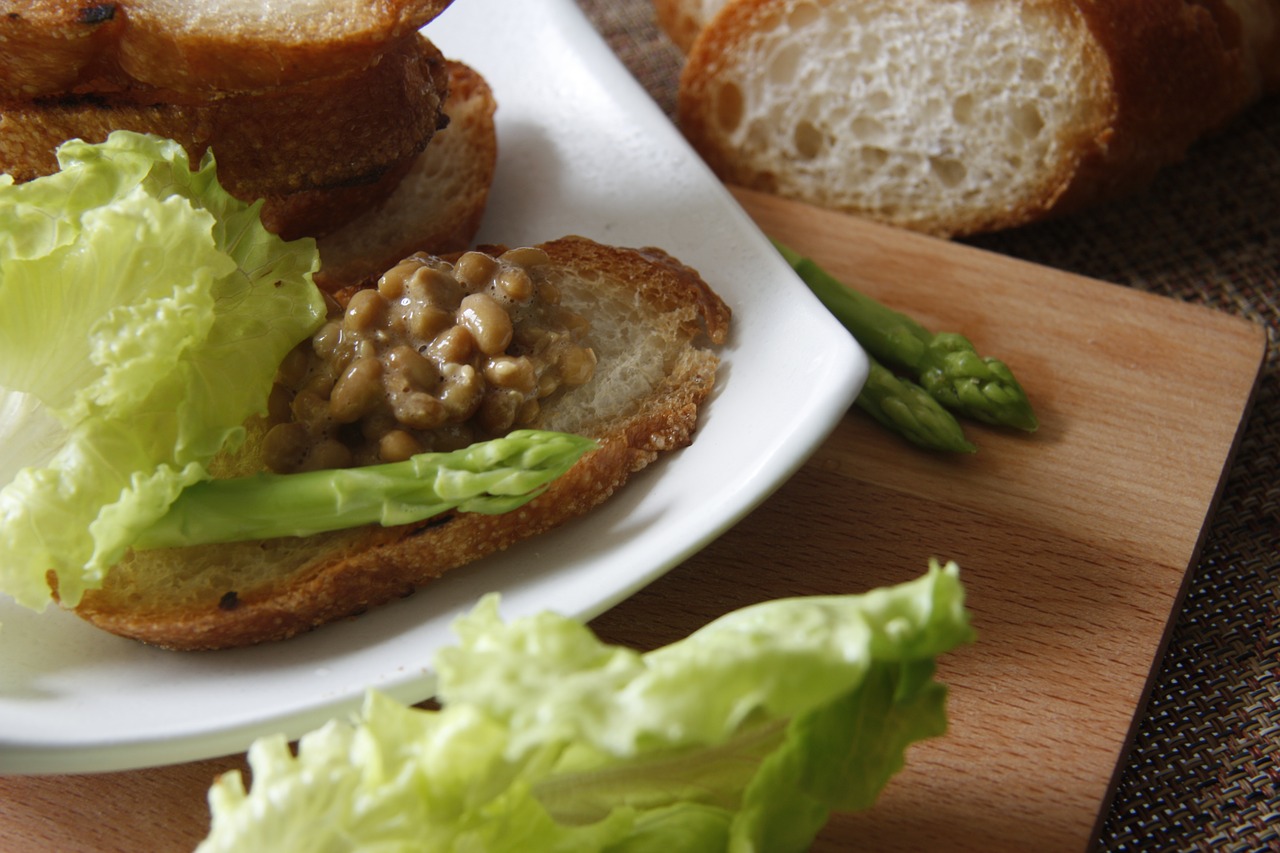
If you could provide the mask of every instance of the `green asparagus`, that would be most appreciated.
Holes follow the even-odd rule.
[[[964,416],[990,424],[1033,431],[1039,426],[1025,393],[1005,363],[991,357],[980,357],[966,337],[955,333],[933,333],[912,318],[890,308],[840,282],[814,262],[774,240],[774,244],[804,282],[855,337],[869,355],[912,376],[935,400]]]
[[[930,394],[945,406],[977,420],[994,425],[1012,427],[1030,432],[1037,430],[1038,422],[1024,391],[1006,364],[992,357],[980,357],[966,338],[956,333],[939,333],[934,336],[927,348],[927,360],[920,368],[919,381]]]
[[[163,516],[134,543],[134,548],[157,548],[289,536],[302,536],[374,523],[390,526],[416,522],[449,510],[493,514],[508,512],[528,502],[596,445],[592,439],[564,433],[525,430],[448,453],[423,453],[399,463],[288,474],[266,474],[201,482],[186,488]]]
[[[911,442],[928,449],[958,452],[974,452],[977,448],[965,438],[962,428],[954,416],[920,386],[910,380],[897,376],[873,358],[869,357],[870,369],[867,379],[856,400],[857,406],[888,429],[898,433]]]

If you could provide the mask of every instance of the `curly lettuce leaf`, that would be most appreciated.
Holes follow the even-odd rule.
[[[21,185],[0,181],[0,382],[6,435],[39,434],[13,443],[31,458],[8,456],[0,469],[0,531],[5,545],[0,588],[24,605],[40,610],[52,599],[46,572],[55,573],[58,597],[70,606],[95,587],[139,532],[152,524],[186,486],[209,477],[205,465],[222,447],[242,440],[245,418],[264,409],[274,373],[283,356],[323,320],[324,301],[310,279],[319,262],[313,240],[285,243],[261,227],[259,204],[245,205],[221,189],[211,155],[193,170],[181,145],[151,136],[117,131],[102,145],[70,141],[59,148],[60,172]]]
[[[301,738],[296,756],[282,737],[261,739],[250,748],[251,790],[238,772],[222,776],[210,791],[211,831],[199,851],[351,850],[622,851],[797,851],[806,849],[832,811],[869,808],[902,762],[910,743],[946,732],[945,687],[933,679],[934,658],[973,638],[957,567],[932,564],[924,577],[863,595],[779,599],[731,613],[678,643],[646,654],[601,643],[583,624],[548,613],[504,625],[492,595],[456,624],[461,644],[437,656],[440,710],[413,709],[371,692],[357,720],[333,722]]]

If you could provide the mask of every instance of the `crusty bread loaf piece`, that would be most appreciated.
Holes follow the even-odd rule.
[[[423,250],[440,256],[467,249],[480,226],[496,168],[497,146],[494,118],[496,103],[490,87],[479,73],[462,63],[447,62],[449,95],[443,108],[449,125],[435,134],[427,148],[399,180],[392,192],[358,217],[318,240],[322,266],[315,279],[323,289],[334,290],[382,271],[414,251]]]
[[[1280,88],[1280,50],[1276,50],[1275,36],[1280,23],[1280,6],[1273,0],[1224,0],[1225,5],[1239,17],[1241,25],[1242,46],[1245,52],[1245,67],[1257,69],[1263,90],[1275,91]],[[700,32],[707,24],[730,0],[654,0],[655,16],[658,25],[681,50],[688,53]]]
[[[291,85],[323,77],[343,76],[376,63],[388,44],[420,29],[446,8],[451,0],[141,0],[112,0],[92,3],[81,0],[0,0],[0,98],[25,98],[87,90],[102,91],[139,85],[189,92],[247,92]]]
[[[1142,188],[1162,168],[1182,158],[1190,144],[1217,128],[1276,85],[1280,48],[1280,0],[1132,0],[1099,3],[1083,0],[731,0],[705,24],[692,45],[680,83],[678,118],[685,135],[724,181],[942,236],[955,236],[1018,226]]]
[[[104,588],[87,594],[75,612],[108,631],[174,649],[216,649],[281,639],[403,596],[438,576],[589,511],[655,458],[691,442],[701,405],[712,391],[718,359],[710,345],[725,341],[731,312],[695,273],[659,251],[612,248],[572,236],[543,245],[563,305],[589,318],[597,365],[592,380],[546,402],[535,426],[594,436],[601,444],[539,497],[516,512],[495,516],[450,513],[417,524],[387,529],[372,527],[320,536],[134,553],[109,573]],[[253,437],[238,471],[256,468]]]

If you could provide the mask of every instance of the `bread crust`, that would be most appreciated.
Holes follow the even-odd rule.
[[[413,34],[397,42],[378,65],[342,78],[312,81],[263,93],[222,97],[190,103],[170,102],[167,93],[139,87],[110,95],[79,95],[0,103],[0,168],[22,182],[57,170],[55,147],[71,137],[99,143],[113,130],[124,129],[167,137],[181,143],[195,161],[211,148],[219,163],[219,178],[231,194],[246,200],[308,191],[374,184],[387,173],[421,152],[436,130],[449,83],[444,58],[427,38]]]
[[[705,344],[725,342],[731,312],[696,273],[658,250],[639,251],[603,246],[576,236],[543,244],[554,265],[634,296],[673,336],[684,336],[671,345],[676,353],[665,377],[630,407],[591,422],[583,432],[597,438],[601,447],[585,456],[544,493],[518,510],[499,516],[448,513],[417,524],[391,528],[370,527],[305,539],[211,546],[232,561],[238,552],[278,549],[287,554],[303,543],[304,556],[290,556],[294,569],[256,587],[214,586],[195,600],[185,600],[181,590],[142,595],[122,581],[119,569],[109,573],[104,588],[87,593],[75,611],[83,618],[111,632],[167,648],[186,650],[219,649],[284,639],[332,621],[354,615],[410,593],[439,576],[589,512],[660,455],[691,443],[700,412],[714,385],[717,357]],[[185,563],[184,548],[151,553],[152,570],[170,570]]]
[[[416,250],[442,255],[463,251],[470,245],[481,224],[496,168],[497,142],[494,118],[497,107],[491,87],[478,71],[460,62],[446,61],[449,94],[444,107],[449,125],[435,134],[426,149],[411,162],[389,191],[370,205],[337,210],[341,228],[304,232],[317,236],[322,265],[315,278],[317,284],[330,292],[379,273]],[[364,211],[352,218],[352,209]]]
[[[371,208],[392,194],[425,151],[407,154],[400,162],[390,166],[376,180],[264,195],[260,216],[265,228],[285,240],[293,240],[305,237],[320,238],[343,227],[354,217]]]
[[[297,14],[263,11],[229,9],[211,16],[203,3],[148,0],[0,0],[0,42],[7,48],[0,56],[0,97],[25,98],[88,91],[106,91],[144,86],[201,94],[256,92],[328,77],[344,76],[377,64],[387,45],[422,28],[450,5],[451,0],[340,0]]]
[[[1184,158],[1192,143],[1215,131],[1264,94],[1257,69],[1246,65],[1245,35],[1240,17],[1224,0],[1131,0],[1125,3],[1079,0],[1078,5],[1110,69],[1106,87],[1109,119],[1088,148],[1082,149],[1069,185],[1054,204],[1045,206],[1045,215],[1069,213],[1104,200],[1112,199],[1146,187],[1161,169]]]
[[[679,49],[687,54],[705,24],[701,16],[701,10],[696,0],[652,0],[657,24]]]
[[[780,194],[940,236],[959,236],[1012,227],[1067,213],[1147,186],[1158,171],[1183,157],[1193,142],[1218,128],[1264,94],[1277,72],[1257,65],[1260,56],[1277,65],[1280,48],[1274,27],[1280,0],[1231,0],[1255,9],[1247,22],[1225,0],[1027,0],[1012,4],[1025,14],[1035,12],[1060,30],[1063,52],[1079,57],[1081,71],[1071,93],[1079,105],[1075,118],[1058,129],[1053,149],[1028,188],[992,203],[962,202],[942,194],[892,209],[878,207],[853,185],[839,203],[812,187],[850,184],[849,173],[796,178],[805,165],[783,154],[781,141],[769,157],[731,141],[716,124],[733,106],[720,97],[726,79],[745,78],[744,86],[760,85],[769,60],[758,45],[773,28],[785,27],[796,0],[732,0],[697,34],[679,83],[678,122],[689,140],[722,180],[753,189]],[[828,91],[796,92],[796,98],[840,98]],[[780,139],[793,130],[778,122],[768,131]],[[835,5],[851,10],[862,5],[858,0],[836,0]],[[875,19],[863,25],[874,36]],[[945,80],[938,95],[947,97]]]

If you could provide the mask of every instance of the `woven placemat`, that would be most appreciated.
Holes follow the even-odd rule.
[[[1280,98],[1272,98],[1245,113],[1220,135],[1197,145],[1186,161],[1165,171],[1143,195],[1059,221],[970,239],[971,244],[1044,265],[1210,307],[1252,319],[1267,328],[1269,345],[1258,394],[1206,539],[1102,830],[1099,850],[1280,850]],[[674,117],[676,84],[683,57],[656,27],[650,0],[576,0],[619,57],[667,114]]]

